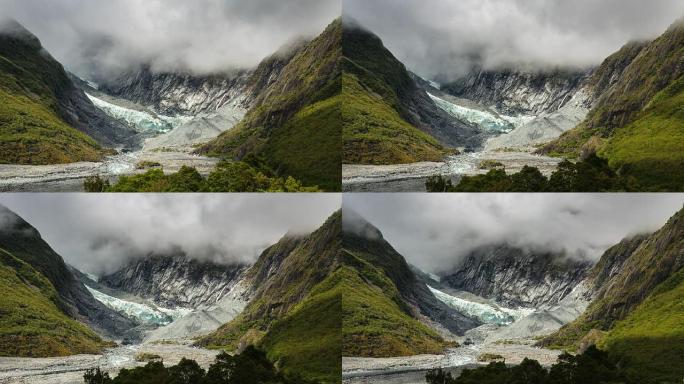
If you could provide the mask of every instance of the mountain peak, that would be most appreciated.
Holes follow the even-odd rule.
[[[39,39],[21,24],[17,21],[11,18],[0,17],[0,36],[6,36],[14,38],[31,45],[35,48],[42,48],[41,44]]]

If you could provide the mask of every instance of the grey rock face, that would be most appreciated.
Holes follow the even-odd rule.
[[[483,247],[474,251],[453,271],[443,276],[441,282],[451,288],[466,291],[498,302],[511,307],[538,307],[556,305],[578,285],[587,275],[593,264],[587,261],[580,261],[548,253],[536,253],[504,245]]]
[[[592,71],[563,71],[541,72],[528,72],[508,70],[494,71],[486,71],[474,71],[470,74],[452,83],[444,85],[441,90],[451,95],[476,101],[484,105],[494,107],[501,113],[514,116],[519,115],[536,115],[557,110],[570,101],[574,94],[582,88]]]
[[[169,308],[178,307],[195,308],[205,305],[211,305],[223,298],[240,279],[247,266],[242,264],[224,265],[191,259],[184,254],[180,253],[175,255],[153,255],[133,262],[116,272],[100,278],[99,283],[111,288],[154,301],[158,305]]]
[[[244,70],[233,75],[194,76],[186,73],[154,73],[148,68],[144,68],[138,71],[127,73],[111,81],[106,81],[101,84],[99,90],[108,94],[134,102],[147,107],[152,107],[156,112],[170,116],[183,115],[195,115],[205,112],[212,112],[225,105],[236,101],[245,107],[251,100],[240,98],[247,90],[250,73]]]

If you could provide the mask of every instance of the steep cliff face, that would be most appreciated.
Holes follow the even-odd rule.
[[[244,106],[248,106],[251,100],[248,90],[248,81],[251,74],[247,71],[237,72],[231,75],[198,76],[187,73],[155,73],[148,66],[141,69],[123,74],[112,80],[104,80],[99,86],[99,91],[134,102],[144,106],[153,108],[156,112],[171,116],[182,115],[195,115],[205,112],[212,112],[227,104],[234,104]]]
[[[224,265],[192,259],[182,253],[172,255],[152,255],[133,262],[116,272],[99,279],[99,283],[111,288],[135,295],[153,301],[158,305],[169,308],[181,307],[190,308],[197,308],[201,306],[209,306],[221,300],[239,281],[248,267],[243,264]]]
[[[443,85],[440,90],[452,95],[479,102],[483,105],[495,107],[499,112],[512,116],[521,115],[535,115],[556,110],[562,107],[581,88],[588,77],[589,71],[566,71],[560,70],[550,71],[528,72],[516,70],[475,70],[466,76],[454,82]]]
[[[479,296],[491,299],[510,307],[532,307],[536,308],[558,304],[566,296],[586,277],[592,265],[589,261],[580,261],[549,253],[538,253],[504,245],[480,247],[466,257],[456,270],[445,275],[440,282],[454,289],[461,290],[473,293]]]
[[[27,264],[47,278],[58,295],[55,301],[60,309],[69,316],[86,324],[106,335],[116,338],[120,337],[135,326],[131,321],[106,307],[94,298],[83,284],[72,273],[62,259],[41,237],[39,232],[28,223],[5,207],[0,206],[0,219],[3,224],[3,229],[0,233],[0,248]]]
[[[615,323],[626,318],[638,306],[661,284],[680,271],[684,265],[684,211],[680,211],[670,219],[666,225],[652,235],[640,236],[625,240],[608,250],[590,273],[590,280],[593,284],[592,303],[580,317],[543,341],[544,345],[578,346],[583,338],[592,330],[609,331]]]
[[[44,164],[99,160],[103,153],[97,144],[112,147],[136,144],[132,138],[135,132],[124,125],[109,117],[93,105],[83,92],[73,84],[64,69],[42,46],[37,38],[17,22],[9,20],[0,20],[0,97],[2,106],[0,110],[1,130],[2,161],[12,163]]]

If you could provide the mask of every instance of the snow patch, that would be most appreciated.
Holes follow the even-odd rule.
[[[154,307],[148,305],[124,300],[111,296],[86,286],[95,299],[99,301],[109,308],[131,318],[137,319],[144,324],[161,326],[169,324],[175,320],[184,316],[191,312],[191,309],[182,308],[170,309],[158,307]]]
[[[435,296],[439,300],[454,309],[465,315],[476,318],[486,324],[508,325],[519,319],[524,317],[533,312],[533,309],[522,308],[516,309],[512,309],[489,304],[471,301],[447,294],[441,291],[428,286],[430,290]]]

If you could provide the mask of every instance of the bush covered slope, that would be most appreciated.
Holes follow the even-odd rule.
[[[595,87],[606,87],[596,104],[584,122],[576,128],[565,133],[558,139],[543,148],[542,152],[574,158],[596,151],[607,159],[612,167],[625,175],[637,177],[640,183],[651,189],[681,189],[684,182],[684,176],[681,171],[683,162],[682,141],[684,130],[682,115],[682,77],[684,73],[684,23],[680,21],[671,26],[662,36],[647,44],[630,44],[606,60],[594,75]],[[617,76],[617,80],[605,75],[617,62],[629,62],[628,66]]]
[[[97,161],[102,157],[103,151],[93,139],[66,123],[59,114],[58,98],[72,86],[61,66],[46,53],[37,39],[17,23],[10,21],[0,22],[0,163],[38,164],[65,163],[79,161]]]
[[[252,108],[238,125],[202,147],[199,151],[209,155],[250,161],[253,165],[264,166],[279,176],[291,175],[307,185],[317,185],[327,190],[336,191],[341,190],[341,121],[339,117],[339,95],[341,91],[341,81],[339,63],[341,55],[341,21],[334,22],[318,37],[296,50],[275,81],[267,85],[266,79],[258,79],[263,72],[257,69],[251,81],[256,86],[264,86]]]
[[[46,277],[29,265],[0,247],[0,290],[4,298],[0,301],[0,356],[44,357],[53,356],[61,356],[85,353],[99,353],[106,344],[92,330],[65,314],[59,307],[60,299],[54,287]]]

